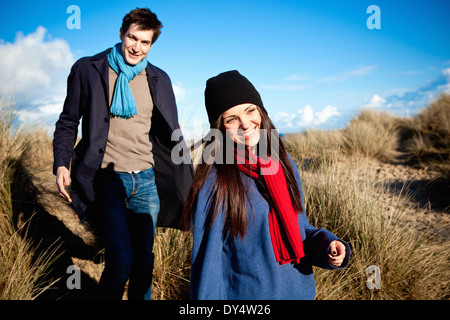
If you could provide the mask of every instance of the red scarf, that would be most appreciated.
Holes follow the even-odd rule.
[[[300,233],[298,221],[298,213],[294,208],[288,190],[283,168],[278,161],[267,156],[267,160],[260,157],[256,157],[250,150],[248,151],[251,161],[245,157],[244,151],[235,149],[235,157],[237,161],[238,168],[246,174],[254,178],[259,178],[262,176],[267,187],[274,206],[270,209],[269,216],[269,223],[270,233],[276,261],[282,264],[293,262],[299,263],[301,258],[304,257],[303,244]]]

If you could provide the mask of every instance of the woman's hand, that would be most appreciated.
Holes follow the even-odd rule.
[[[341,241],[336,240],[332,242],[331,242],[328,255],[329,259],[328,258],[329,263],[335,267],[340,267],[346,255],[346,251],[345,246]]]

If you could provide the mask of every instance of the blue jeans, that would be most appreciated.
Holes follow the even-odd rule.
[[[134,173],[104,171],[99,174],[96,184],[98,204],[101,211],[101,218],[103,238],[105,249],[105,267],[99,283],[99,299],[122,299],[126,282],[129,280],[128,291],[128,299],[150,300],[154,257],[153,252],[154,237],[157,219],[160,207],[153,168],[147,170]]]

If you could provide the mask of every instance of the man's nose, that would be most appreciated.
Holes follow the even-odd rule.
[[[134,44],[133,49],[134,50],[137,52],[137,50],[138,52],[141,44],[140,41],[136,41]]]

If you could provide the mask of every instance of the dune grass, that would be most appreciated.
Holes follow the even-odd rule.
[[[395,118],[387,113],[383,112],[377,112],[373,110],[362,110],[358,116],[351,120],[347,127],[343,130],[342,141],[343,150],[348,154],[353,154],[357,153],[369,157],[373,157],[385,161],[389,161],[395,158],[397,154],[398,138],[395,133],[397,129],[397,122]]]
[[[331,165],[324,160],[319,169],[313,170],[300,164],[307,214],[311,224],[331,231],[350,243],[352,250],[352,258],[349,266],[346,270],[332,272],[316,268],[315,273],[317,288],[317,299],[445,299],[449,292],[448,281],[449,277],[448,262],[450,258],[450,243],[439,244],[429,241],[424,233],[419,233],[413,224],[405,225],[402,218],[406,205],[406,194],[398,196],[393,204],[383,200],[389,198],[388,191],[381,185],[376,183],[376,177],[371,177],[367,168],[368,164],[364,165],[364,159],[359,158],[345,162],[335,163]],[[366,282],[369,278],[368,270],[369,266],[376,266],[380,270],[381,289],[368,289]]]
[[[408,158],[414,164],[420,166],[430,166],[441,173],[441,179],[450,187],[450,95],[442,95],[440,98],[433,102],[419,114],[412,118],[401,121],[402,125],[400,135],[402,142],[402,147]]]
[[[25,300],[34,299],[51,284],[43,281],[45,275],[54,258],[53,251],[49,250],[42,254],[36,255],[33,248],[28,240],[21,236],[27,231],[22,229],[14,222],[13,213],[13,201],[11,191],[12,181],[15,169],[15,165],[20,159],[24,160],[34,156],[30,151],[34,142],[35,135],[22,128],[16,128],[12,125],[16,117],[14,101],[10,98],[1,95],[0,100],[0,149],[0,244],[0,300]]]
[[[413,118],[396,118],[386,113],[364,110],[341,131],[312,131],[286,136],[285,140],[291,155],[301,171],[307,213],[311,224],[330,230],[350,243],[354,252],[348,269],[332,272],[320,269],[315,270],[317,286],[317,299],[450,299],[450,267],[450,241],[436,242],[412,222],[404,224],[408,195],[406,190],[388,203],[387,199],[392,198],[387,188],[378,182],[367,160],[373,158],[386,162],[395,161],[400,155],[412,165],[433,168],[441,173],[441,188],[448,188],[448,150],[450,139],[448,128],[450,124],[450,97],[444,95]],[[381,290],[367,288],[369,266],[376,266],[380,272]]]
[[[414,118],[396,118],[388,114],[370,111],[362,112],[350,122],[345,129],[332,131],[315,130],[283,136],[290,154],[300,170],[308,218],[312,225],[328,229],[350,243],[353,252],[349,267],[338,271],[315,269],[318,299],[449,299],[450,258],[449,241],[437,242],[415,226],[413,222],[406,224],[403,219],[408,205],[406,192],[397,196],[392,201],[392,194],[377,180],[370,165],[370,159],[375,158],[385,162],[396,161],[401,157],[413,166],[432,166],[441,173],[442,181],[446,179],[450,138],[448,125],[450,100],[449,96],[443,96]],[[1,244],[0,259],[0,299],[33,299],[49,285],[41,281],[53,259],[51,253],[37,257],[12,220],[11,180],[14,173],[14,164],[20,159],[32,174],[51,174],[48,163],[52,153],[50,139],[38,131],[13,130],[14,113],[7,103],[2,100],[0,124],[0,237]],[[189,299],[190,252],[192,244],[191,233],[170,229],[157,228],[154,251],[155,261],[152,299]],[[381,289],[369,289],[367,285],[369,266],[376,266],[380,272]]]
[[[190,233],[178,230],[158,227],[156,232],[154,249],[155,261],[153,276],[152,295],[152,299],[159,300],[170,300],[189,299],[190,285],[189,279],[190,277],[190,262],[191,256],[192,238]]]

